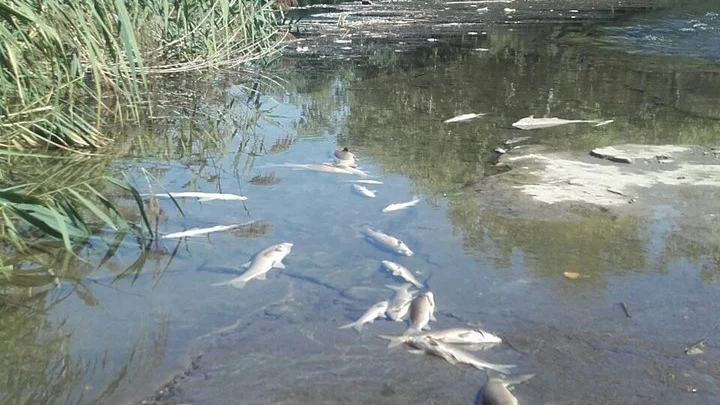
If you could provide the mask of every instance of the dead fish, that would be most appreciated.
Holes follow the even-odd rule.
[[[367,227],[362,230],[362,232],[368,240],[385,249],[400,255],[408,256],[412,256],[414,253],[404,242],[397,238],[386,234],[378,230],[374,230],[368,227]]]
[[[265,167],[283,167],[292,168],[296,170],[309,170],[330,173],[359,175],[364,176],[370,175],[365,171],[342,164],[333,163],[311,164],[301,164],[285,163],[283,164],[273,164],[265,165]]]
[[[606,125],[614,122],[614,119],[612,119],[608,120],[602,121],[593,126],[594,127],[598,127]]]
[[[370,198],[375,198],[377,190],[371,190],[359,184],[354,183],[350,186],[355,192],[363,196]]]
[[[369,323],[373,323],[376,318],[386,318],[385,314],[387,310],[389,302],[386,300],[377,303],[370,307],[357,321],[338,327],[338,329],[343,329],[352,328],[360,332],[364,324]]]
[[[419,282],[409,269],[397,263],[388,260],[384,260],[380,263],[393,275],[399,277],[412,284],[419,288],[423,288],[423,284]]]
[[[373,180],[359,179],[361,180],[347,180],[344,182],[349,182],[353,183],[364,184],[378,185],[385,184],[381,181]]]
[[[525,136],[523,137],[518,137],[509,139],[504,141],[503,144],[508,146],[523,142],[532,138],[529,136]]]
[[[481,405],[519,405],[517,398],[512,394],[508,388],[526,381],[534,377],[534,374],[527,374],[515,377],[511,379],[507,379],[495,376],[489,378],[487,383],[483,391]]]
[[[531,116],[523,118],[512,124],[512,126],[523,130],[529,130],[553,127],[567,124],[578,123],[598,123],[602,120],[568,120],[555,117],[549,118],[535,118],[532,114]]]
[[[352,167],[357,167],[357,160],[354,154],[350,152],[348,148],[346,147],[342,149],[335,150],[333,154],[337,162],[337,163],[346,165]]]
[[[239,195],[224,193],[215,193],[193,192],[172,192],[168,193],[155,194],[154,196],[160,198],[198,198],[198,202],[203,202],[215,200],[231,200],[242,201],[247,200],[247,197]]]
[[[385,208],[381,211],[385,213],[404,209],[408,208],[417,204],[420,200],[419,198],[415,198],[412,200],[407,202],[399,203],[393,203],[385,207]]]
[[[389,318],[397,322],[402,322],[402,320],[409,310],[410,304],[414,297],[413,293],[408,290],[413,285],[409,283],[406,283],[400,286],[387,285],[385,286],[395,291],[389,302],[389,304],[386,313]]]
[[[443,121],[443,123],[452,123],[464,121],[468,120],[485,115],[486,114],[469,113],[465,113],[467,114],[462,114]]]
[[[406,335],[419,333],[424,329],[431,329],[428,325],[429,321],[436,321],[434,316],[435,306],[434,295],[431,291],[426,291],[417,296],[410,304],[410,325],[404,334]]]
[[[446,329],[422,333],[421,335],[412,335],[392,336],[382,335],[379,337],[390,340],[387,347],[394,347],[403,343],[407,343],[410,338],[416,336],[427,336],[439,341],[450,344],[476,345],[485,344],[493,344],[502,342],[502,339],[493,334],[479,329],[457,328]]]
[[[173,233],[168,234],[161,236],[161,239],[178,238],[196,236],[201,235],[233,229],[243,227],[251,224],[256,221],[251,221],[241,224],[221,225],[205,228],[193,228],[185,231]]]
[[[228,285],[240,289],[244,287],[247,282],[253,279],[266,280],[266,273],[273,268],[284,269],[285,265],[281,262],[292,250],[293,244],[287,242],[274,245],[264,249],[257,253],[252,260],[244,265],[249,268],[240,276],[228,281],[212,284],[214,286],[219,286]]]
[[[458,364],[466,364],[482,370],[487,369],[494,370],[503,374],[510,374],[510,369],[516,366],[512,365],[495,364],[484,361],[478,358],[471,353],[450,345],[444,343],[427,336],[419,335],[421,336],[412,336],[408,341],[409,345],[424,352],[435,355],[444,359],[453,365]]]

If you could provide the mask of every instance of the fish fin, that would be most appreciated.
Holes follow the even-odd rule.
[[[390,348],[396,347],[402,344],[403,342],[403,336],[396,336],[382,335],[378,335],[380,338],[389,340],[387,347]]]
[[[432,328],[428,325],[425,326],[421,329],[428,330],[432,330]]]
[[[429,321],[433,321],[437,322],[437,320],[435,316],[433,315],[435,314],[431,314],[429,319],[431,320]]]
[[[424,350],[420,349],[409,349],[408,352],[414,354],[424,354],[425,352]]]
[[[211,284],[211,286],[223,286],[230,285],[232,284],[232,280],[227,281],[221,282]]]
[[[274,268],[281,269],[285,269],[286,267],[282,261],[278,261],[274,262],[272,267]]]
[[[241,289],[246,285],[247,281],[243,281],[234,279],[228,281],[217,283],[211,284],[211,286],[220,286],[229,285],[235,288],[240,289]]]
[[[491,369],[503,374],[507,375],[511,373],[511,369],[516,367],[516,365],[511,365],[493,364]],[[476,368],[481,369],[489,368],[491,367],[480,367],[476,366]]]
[[[258,275],[255,278],[259,280],[266,280],[267,276],[267,273],[262,273]]]
[[[534,373],[528,374],[519,375],[511,377],[505,377],[498,375],[492,370],[488,370],[488,375],[489,379],[498,381],[504,385],[510,390],[516,385],[521,384],[533,378],[535,375]]]
[[[248,268],[251,266],[252,262],[253,261],[249,261],[241,265],[241,267]]]

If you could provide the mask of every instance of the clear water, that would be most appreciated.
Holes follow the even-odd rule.
[[[115,162],[139,187],[146,184],[143,167],[158,180],[152,190],[223,192],[247,195],[246,203],[181,201],[184,217],[164,199],[160,233],[254,220],[270,224],[253,236],[230,231],[180,241],[164,240],[161,251],[143,255],[129,238],[111,255],[107,254],[114,235],[102,236],[75,258],[52,252],[42,259],[56,267],[66,261],[73,274],[56,287],[41,287],[34,300],[24,300],[0,319],[0,333],[9,348],[2,356],[0,391],[8,404],[133,403],[148,396],[179,370],[188,370],[185,378],[161,403],[263,404],[338,403],[473,403],[485,377],[483,372],[392,349],[374,335],[401,333],[403,325],[379,320],[360,334],[335,328],[358,317],[371,304],[392,294],[383,285],[399,281],[380,270],[380,260],[394,260],[419,273],[435,293],[439,312],[436,328],[479,322],[512,343],[478,354],[490,362],[516,364],[519,373],[536,372],[536,378],[514,390],[523,403],[710,404],[720,396],[719,309],[717,219],[708,212],[689,211],[685,205],[657,207],[649,216],[617,217],[590,210],[573,219],[516,216],[503,200],[478,202],[470,187],[493,173],[493,151],[502,140],[523,135],[509,124],[526,115],[616,119],[614,124],[594,129],[577,125],[530,133],[534,142],[565,150],[627,142],[717,144],[720,68],[715,63],[605,51],[557,33],[565,28],[545,27],[514,30],[498,26],[467,47],[429,46],[398,57],[390,48],[362,62],[282,60],[277,72],[289,78],[283,89],[265,86],[255,100],[241,78],[230,76],[204,83],[203,98],[173,102],[156,113],[173,117],[154,122],[155,142],[135,142],[124,159]],[[361,167],[383,182],[374,200],[351,192],[348,176],[266,166],[287,163],[322,163],[344,145],[361,157]],[[284,270],[273,270],[265,281],[253,280],[242,290],[210,285],[239,275],[242,264],[262,248],[285,241],[295,243]],[[364,241],[359,231],[365,223],[402,238],[417,255],[399,258]],[[408,200],[417,194],[423,200],[413,209],[386,214],[379,211],[388,203]],[[468,111],[489,114],[464,124],[444,125],[443,120]],[[703,338],[710,339],[704,354],[686,357],[683,348]],[[271,171],[283,180],[274,185],[254,185],[248,180]],[[218,120],[174,118],[192,113],[220,112]],[[565,270],[589,276],[572,282],[562,277]],[[618,302],[629,305],[633,318],[626,317]]]

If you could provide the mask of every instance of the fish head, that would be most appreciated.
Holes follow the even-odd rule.
[[[284,256],[288,255],[291,251],[294,244],[292,243],[287,242],[283,243],[277,244],[273,250],[274,253],[283,255]]]
[[[403,242],[398,240],[397,246],[396,247],[398,252],[403,255],[408,256],[408,257],[413,255],[415,253]]]
[[[435,307],[435,303],[434,296],[433,292],[429,291],[427,291],[422,294],[422,295],[426,297],[432,307]]]

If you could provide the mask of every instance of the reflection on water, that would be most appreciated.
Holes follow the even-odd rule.
[[[440,328],[478,321],[507,337],[519,351],[504,346],[482,354],[491,362],[516,364],[539,375],[519,390],[526,403],[634,403],[638,386],[644,402],[703,404],[718,396],[720,354],[713,345],[699,358],[678,358],[683,346],[715,333],[720,290],[717,280],[718,243],[712,238],[716,219],[678,223],[672,215],[616,217],[599,209],[573,208],[563,217],[518,215],[498,196],[480,204],[468,186],[493,173],[494,150],[503,140],[522,135],[557,149],[578,149],[623,142],[715,144],[720,127],[717,121],[720,68],[697,61],[690,64],[670,58],[621,54],[589,46],[577,28],[538,27],[515,30],[496,26],[468,47],[432,46],[401,55],[385,50],[359,63],[331,61],[321,66],[306,60],[281,60],[278,70],[300,70],[283,89],[266,82],[254,86],[231,76],[197,83],[203,97],[159,110],[150,130],[131,135],[132,147],[117,164],[134,184],[157,192],[180,191],[224,192],[248,196],[247,202],[178,200],[180,210],[164,199],[158,218],[160,234],[256,220],[252,227],[162,243],[140,253],[135,240],[101,236],[69,257],[50,253],[22,258],[25,279],[0,283],[3,293],[0,335],[15,349],[5,353],[0,391],[12,403],[114,403],[146,397],[171,371],[185,366],[189,346],[208,352],[185,389],[168,403],[226,403],[241,397],[248,403],[267,403],[268,399],[388,403],[440,402],[471,403],[483,374],[386,349],[375,333],[393,334],[400,325],[378,321],[360,335],[334,329],[391,292],[382,286],[393,281],[379,266],[381,260],[395,260],[421,273],[437,296]],[[382,183],[374,200],[351,193],[350,176],[261,166],[328,162],[337,146],[348,146],[360,159],[360,166]],[[262,248],[284,241],[295,243],[284,270],[278,270],[240,290],[210,286],[242,272],[240,265]],[[571,125],[522,134],[509,124],[530,114],[575,119],[615,119],[615,123],[597,128]],[[403,239],[417,255],[398,259],[363,242],[360,230],[367,224]],[[417,193],[422,202],[407,211],[380,213],[390,203],[410,200]],[[463,123],[442,124],[445,119],[470,112],[488,114]],[[561,277],[565,270],[589,276],[571,282]],[[632,308],[633,318],[626,318],[616,305],[622,301]],[[30,358],[22,379],[11,371]],[[278,389],[269,393],[257,388],[258,380]],[[213,334],[228,324],[236,327]],[[687,387],[699,390],[689,397]]]

